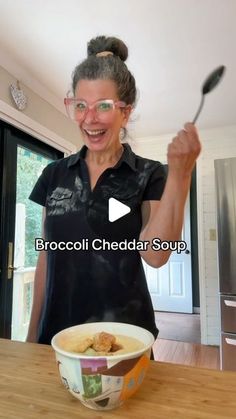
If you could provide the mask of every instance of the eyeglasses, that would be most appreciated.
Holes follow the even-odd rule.
[[[96,119],[102,122],[105,122],[109,120],[113,117],[114,111],[117,108],[125,108],[126,106],[125,102],[119,101],[115,101],[111,99],[98,100],[94,103],[90,105],[85,101],[79,99],[73,98],[64,98],[64,102],[68,116],[73,120],[77,122],[81,122],[86,116],[89,110],[93,110]]]

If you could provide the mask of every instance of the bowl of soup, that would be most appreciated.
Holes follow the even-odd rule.
[[[70,393],[78,399],[86,407],[97,410],[108,410],[116,408],[121,405],[136,392],[143,382],[150,360],[151,349],[154,342],[154,337],[150,332],[143,328],[133,325],[123,323],[111,322],[97,322],[78,325],[62,330],[54,336],[51,343],[55,352],[57,364],[62,383]]]

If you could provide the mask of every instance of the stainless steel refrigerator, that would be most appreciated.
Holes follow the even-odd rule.
[[[215,160],[215,178],[216,192],[217,214],[217,231],[218,253],[219,291],[221,320],[221,337],[220,356],[222,369],[236,371],[236,158],[223,159]]]

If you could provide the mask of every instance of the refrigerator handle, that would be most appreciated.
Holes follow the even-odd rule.
[[[236,307],[236,301],[226,300],[224,300],[225,305],[228,306],[232,307]]]
[[[227,344],[236,346],[236,339],[225,338],[225,340]]]

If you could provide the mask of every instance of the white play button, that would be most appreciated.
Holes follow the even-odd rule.
[[[122,203],[114,198],[109,198],[108,215],[109,221],[112,222],[113,222],[127,214],[132,210],[126,205]]]

